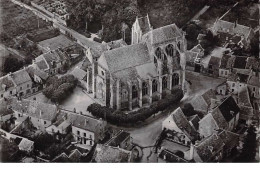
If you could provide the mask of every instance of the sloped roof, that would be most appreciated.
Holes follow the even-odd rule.
[[[182,35],[181,31],[180,30],[176,25],[177,24],[173,24],[165,26],[155,29],[152,30],[147,33],[150,41],[151,41],[150,44],[153,45],[164,43],[164,42],[176,39],[177,37],[181,37]]]
[[[226,120],[228,122],[232,119],[233,119],[236,114],[239,113],[239,109],[240,110],[237,104],[232,96],[230,96],[224,100],[220,106],[218,106],[218,107],[221,112],[223,116]]]
[[[79,80],[83,80],[87,74],[87,72],[85,72],[85,71],[81,69],[77,66],[77,67],[73,69],[73,70],[70,74],[72,75]]]
[[[129,137],[130,137],[130,133],[123,131],[121,131],[121,132],[109,141],[108,141],[107,145],[115,147],[117,147],[125,140]]]
[[[218,20],[214,25],[214,29],[218,31],[219,32],[228,32],[230,34],[235,34],[233,35],[237,34],[241,36],[244,36],[246,38],[248,37],[250,32],[251,32],[252,28],[238,24],[233,23],[226,21],[222,20]],[[226,29],[225,31],[222,29]]]
[[[146,45],[147,44],[135,44],[133,45],[127,46],[104,52],[104,55],[109,71],[112,73],[126,69],[132,67],[138,66],[147,63],[151,62],[149,55],[148,49]]]
[[[225,145],[225,148],[230,149],[231,149],[238,145],[239,139],[239,135],[230,131],[224,130],[222,130],[218,135],[222,140]]]
[[[63,62],[69,58],[66,54],[67,53],[62,52],[61,49],[55,49],[57,50],[50,51],[46,53],[41,55],[42,56],[44,57],[49,66],[52,66],[52,62],[57,62],[55,63]]]
[[[198,115],[194,115],[189,118],[189,122],[191,122],[195,129],[198,130],[199,128],[199,123],[200,119]]]
[[[214,134],[206,138],[199,143],[194,146],[194,147],[197,152],[197,153],[203,162],[209,162],[214,156],[217,153],[224,147],[224,143],[220,137],[215,134]]]
[[[260,87],[260,81],[259,77],[253,75],[249,77],[248,82],[249,85]]]
[[[213,110],[210,114],[211,114],[219,129],[220,128],[226,128],[228,125],[227,121],[223,114],[221,112],[218,107],[214,109]]]
[[[186,118],[182,111],[180,107],[174,111],[171,115],[178,128],[184,132],[187,136],[189,139],[193,141],[197,139],[198,135],[198,134],[195,129],[194,129]]]
[[[256,71],[259,71],[260,69],[260,62],[258,58],[252,57],[248,57],[247,60],[246,69],[252,69]]]
[[[46,61],[43,59],[41,60],[40,60],[34,63],[38,66],[38,67],[40,70],[44,70],[48,69],[48,65]]]
[[[20,150],[28,151],[32,149],[31,148],[34,144],[34,142],[27,139],[23,138],[19,144],[20,145],[18,145]]]
[[[26,68],[26,70],[33,79],[34,75],[36,75],[43,79],[44,80],[46,80],[48,78],[48,74],[45,72],[41,70],[39,70],[33,67],[34,66],[30,66]]]
[[[243,87],[243,89],[242,87],[239,93],[238,91],[238,104],[240,105],[252,107],[250,100],[248,89],[247,87]]]
[[[76,149],[72,151],[71,153],[68,157],[72,162],[76,162],[81,160],[80,159],[82,155],[82,153],[77,149]]]
[[[7,75],[0,78],[0,91],[3,91],[5,86],[6,89],[12,88],[10,87],[14,87],[14,83],[12,79],[11,79],[9,75]]]
[[[221,58],[215,57],[216,56],[211,56],[211,57],[209,61],[209,66],[210,64],[214,66],[219,66]]]
[[[244,69],[245,69],[247,62],[247,58],[249,57],[241,56],[236,56],[235,59],[233,68]]]
[[[130,162],[131,156],[131,152],[117,147],[107,146],[101,144],[97,144],[94,155],[93,156],[93,160],[95,160],[97,162],[105,163],[109,163]]]
[[[227,54],[226,54],[225,53],[221,59],[220,66],[220,68],[224,69],[229,68],[227,66],[229,58],[232,56]]]
[[[22,84],[26,82],[32,81],[28,73],[25,69],[21,69],[21,70],[15,72],[10,75],[10,76],[16,85],[18,85]]]
[[[204,93],[201,95],[207,103],[209,106],[211,102],[211,99],[216,99],[216,95],[214,90],[212,89],[207,90],[205,93]]]
[[[119,40],[112,41],[105,44],[107,45],[112,49],[123,47],[128,45],[126,43],[123,39],[119,39]]]
[[[190,51],[194,52],[199,53],[204,51],[203,46],[202,48],[201,44],[197,44],[199,45],[194,46]]]
[[[18,98],[10,98],[8,100],[10,104],[12,109],[19,112],[27,114],[29,116],[45,120],[51,121],[54,119],[55,119],[57,112],[57,107],[54,105],[39,102],[25,99],[19,100],[16,99]]]
[[[165,149],[161,151],[159,155],[159,159],[160,158],[166,161],[167,162],[180,162],[178,163],[184,162],[188,162],[188,161],[180,157],[169,151]]]

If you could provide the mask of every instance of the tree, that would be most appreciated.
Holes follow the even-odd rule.
[[[10,55],[5,59],[3,68],[3,72],[7,73],[11,72],[15,72],[16,71],[23,67],[24,63],[23,65],[23,61],[19,60],[11,55]]]

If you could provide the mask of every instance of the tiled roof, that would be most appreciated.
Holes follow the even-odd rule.
[[[238,104],[240,105],[252,107],[250,100],[248,89],[247,87],[243,87],[243,89],[242,87],[238,94]]]
[[[180,107],[174,111],[171,115],[177,126],[177,127],[185,133],[189,139],[193,141],[197,139],[198,135],[198,134],[195,129],[194,129],[186,118],[182,111]]]
[[[71,72],[71,76],[72,75],[79,80],[83,80],[87,74],[87,72],[85,72],[85,71],[81,69],[77,66],[76,68],[73,68],[75,69]]]
[[[147,33],[150,41],[151,41],[150,44],[153,45],[164,43],[164,42],[174,40],[178,37],[181,37],[182,35],[181,31],[180,30],[175,24],[171,24],[171,25],[164,26],[153,30]]]
[[[231,149],[237,146],[239,141],[239,135],[235,133],[229,131],[223,130],[217,135],[222,139],[222,140],[225,145],[224,147],[228,149]]]
[[[250,32],[251,32],[252,29],[249,27],[238,24],[233,23],[226,21],[222,20],[218,20],[214,25],[214,29],[218,31],[219,32],[227,32],[231,34],[237,34],[241,36],[244,36],[246,38],[248,37]],[[225,31],[223,30],[224,28],[225,30]]]
[[[259,71],[260,69],[260,62],[258,58],[252,57],[248,57],[247,60],[246,69],[252,69],[256,71]]]
[[[4,89],[5,86],[5,89],[10,89],[8,88],[14,87],[14,83],[12,79],[11,79],[9,75],[7,75],[0,78],[0,91],[3,91]]]
[[[118,48],[122,47],[127,46],[126,42],[122,39],[118,40],[117,40],[109,42],[106,44],[112,49]]]
[[[224,146],[224,144],[221,138],[215,134],[214,134],[206,138],[199,143],[194,146],[197,153],[203,162],[209,162],[215,155],[217,153],[222,150],[222,149]]]
[[[26,99],[18,100],[15,98],[10,98],[9,101],[12,109],[19,112],[27,114],[29,116],[45,120],[52,121],[56,118],[57,114],[57,107],[54,105],[43,103],[35,101],[28,100]]]
[[[21,69],[21,70],[15,72],[10,75],[10,76],[16,85],[18,85],[23,84],[23,83],[32,81],[28,73],[25,69]]]
[[[150,31],[152,29],[151,26],[150,22],[149,21],[148,14],[147,16],[138,18],[138,22],[140,27],[142,31],[142,33],[143,35]]]
[[[224,128],[228,127],[228,125],[227,121],[224,116],[221,112],[218,107],[214,109],[213,110],[211,113],[212,116],[215,121],[215,124],[216,122],[218,128]]]
[[[57,62],[55,63],[63,62],[69,58],[66,54],[67,53],[62,52],[61,49],[55,49],[57,50],[50,51],[46,53],[41,55],[42,56],[43,56],[50,67],[52,66],[52,62]]]
[[[229,69],[233,68],[235,59],[237,57],[234,56],[232,56],[228,59],[226,68]]]
[[[148,50],[146,44],[135,44],[133,45],[127,46],[104,52],[104,55],[109,71],[112,73],[125,69],[136,66],[151,62]]]
[[[235,59],[233,68],[244,69],[245,69],[247,62],[247,58],[249,57],[241,56],[236,56]]]
[[[40,60],[34,63],[38,66],[38,67],[40,70],[44,70],[48,69],[48,65],[44,59]]]
[[[131,152],[117,147],[105,146],[106,145],[97,144],[94,155],[93,156],[93,160],[96,162],[105,163],[109,163],[130,162],[131,156]]]
[[[72,162],[76,162],[80,161],[80,159],[82,155],[82,153],[77,149],[75,149],[75,151],[74,149],[68,157]]]
[[[204,93],[201,95],[207,103],[209,106],[211,102],[211,99],[216,99],[216,95],[214,90],[212,89],[207,90],[205,93]]]
[[[218,66],[219,66],[220,62],[221,59],[217,57],[213,56],[212,55],[209,61],[209,65]]]
[[[218,107],[221,112],[223,116],[226,120],[228,122],[238,113],[239,113],[240,110],[237,104],[232,96],[229,96],[229,97],[225,99],[219,107]]]
[[[48,74],[45,72],[41,70],[39,70],[33,67],[34,66],[30,66],[26,68],[26,70],[33,79],[34,75],[39,76],[41,79],[46,80],[48,78]]]

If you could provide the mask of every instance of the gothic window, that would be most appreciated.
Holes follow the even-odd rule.
[[[104,97],[103,84],[104,83],[99,83],[98,86],[98,98],[103,98]]]
[[[172,57],[173,57],[174,51],[174,46],[171,44],[170,44],[166,47],[166,51],[167,55],[171,56]]]
[[[166,89],[167,87],[167,82],[168,84],[167,80],[167,77],[165,75],[162,80],[162,89]]]
[[[177,45],[179,49],[180,51],[181,49],[181,45],[179,41]]]
[[[152,91],[153,93],[157,91],[158,89],[158,82],[155,80],[153,80],[152,85]]]
[[[157,64],[157,60],[155,56],[154,58],[154,64],[158,65]]]
[[[176,73],[174,73],[172,77],[172,87],[173,87],[179,84],[179,75]]]
[[[158,47],[155,52],[155,53],[157,57],[157,58],[161,59],[162,57],[162,51],[160,47]]]
[[[148,94],[148,87],[147,83],[143,82],[142,85],[142,95],[144,96]]]
[[[134,99],[138,97],[138,91],[136,86],[134,84],[132,87],[132,99]]]

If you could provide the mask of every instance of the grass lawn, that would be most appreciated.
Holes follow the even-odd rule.
[[[1,18],[0,22],[1,27],[0,32],[1,30],[1,34],[5,34],[12,38],[16,37],[16,36],[24,34],[33,30],[38,29],[38,19],[39,21],[39,26],[40,28],[45,27],[48,25],[46,22],[40,19],[30,11],[17,5],[13,3],[9,0],[0,0],[0,6]],[[10,40],[6,42],[3,42],[7,45],[10,44]]]

